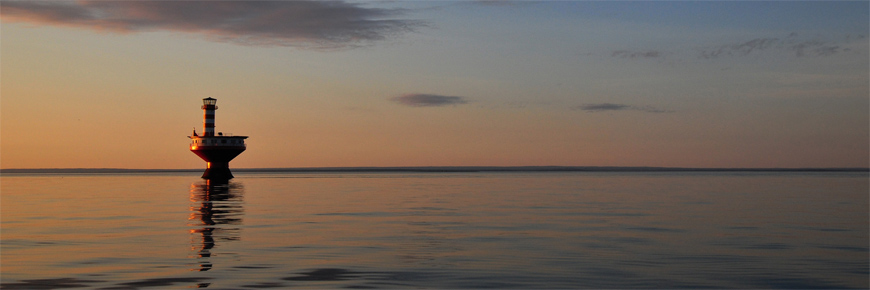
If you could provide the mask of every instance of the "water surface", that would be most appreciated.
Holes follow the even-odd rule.
[[[868,288],[868,173],[756,172],[651,172],[347,173],[240,173],[228,184],[206,183],[195,172],[120,174],[6,174],[1,178],[2,234],[0,238],[3,289],[80,287],[114,289],[207,287],[216,289],[263,288],[794,288]]]

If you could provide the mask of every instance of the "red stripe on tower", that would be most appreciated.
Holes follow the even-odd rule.
[[[202,108],[204,111],[204,136],[214,136],[214,125],[215,111],[217,108],[216,103],[216,99],[210,97],[203,99],[203,104]]]

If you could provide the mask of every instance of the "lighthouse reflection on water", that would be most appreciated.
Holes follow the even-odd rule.
[[[190,185],[190,216],[187,223],[190,228],[192,257],[197,260],[194,271],[207,271],[213,268],[212,260],[213,250],[220,244],[240,240],[242,219],[244,213],[243,204],[243,197],[244,189],[241,183],[223,181],[205,180]]]

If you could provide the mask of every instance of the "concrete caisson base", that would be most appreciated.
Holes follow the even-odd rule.
[[[209,162],[209,166],[204,172],[202,176],[203,179],[215,180],[219,181],[224,180],[228,180],[234,178],[234,177],[228,167],[228,163],[223,163],[223,166],[214,166],[217,164],[213,162]]]
[[[203,179],[214,180],[228,180],[234,177],[231,172],[228,165],[231,160],[240,154],[245,151],[245,147],[237,146],[202,146],[191,150],[193,152],[204,160],[208,162],[208,166],[202,176]]]

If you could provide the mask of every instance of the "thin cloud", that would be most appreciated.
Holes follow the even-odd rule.
[[[250,45],[271,45],[297,47],[313,49],[333,49],[360,46],[412,31],[425,25],[423,21],[394,19],[408,11],[399,9],[366,8],[362,5],[340,1],[296,1],[62,1],[0,1],[0,16],[4,21],[75,27],[104,31],[131,33],[146,31],[174,31],[197,34],[211,40]]]
[[[448,96],[428,94],[407,94],[397,97],[391,98],[392,101],[403,105],[415,107],[425,107],[442,106],[464,104],[469,103],[464,97],[454,96]]]
[[[699,49],[700,53],[700,58],[708,59],[712,59],[724,56],[744,56],[765,51],[777,51],[792,54],[796,57],[820,57],[833,55],[850,49],[842,47],[834,41],[812,40],[799,40],[796,33],[792,33],[788,37],[783,39],[777,38],[758,38],[743,42],[723,45],[707,48]],[[845,41],[849,41],[848,35]]]
[[[663,52],[655,50],[637,51],[618,50],[611,52],[611,57],[624,58],[632,59],[639,58],[658,58],[663,56],[664,54]]]
[[[658,109],[650,106],[635,106],[623,104],[605,103],[595,103],[593,104],[585,104],[574,107],[574,109],[589,112],[621,111],[639,111],[651,113],[668,113],[672,111]]]
[[[696,58],[708,60],[731,57],[743,57],[765,53],[790,55],[798,58],[809,57],[824,57],[851,51],[850,45],[857,43],[866,42],[864,34],[853,37],[847,35],[843,38],[830,37],[826,40],[802,38],[796,33],[792,33],[783,38],[771,37],[761,37],[738,42],[710,46],[696,47],[680,47],[670,50],[645,50],[641,49],[631,50],[613,50],[608,53],[610,57],[624,59],[661,59],[668,58],[679,61],[691,58],[694,52]]]
[[[625,110],[631,108],[631,106],[622,104],[604,103],[600,103],[598,104],[586,104],[575,107],[577,109],[585,111],[593,112],[608,111],[612,111]]]
[[[727,55],[728,56],[744,56],[756,51],[761,51],[775,46],[781,43],[779,39],[775,38],[757,38],[752,40],[741,43],[724,45],[707,49],[702,49],[700,53],[702,58],[709,59]]]

